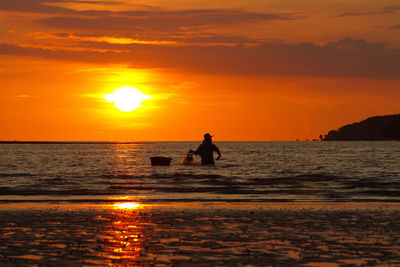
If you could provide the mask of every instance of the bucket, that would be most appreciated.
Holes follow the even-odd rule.
[[[153,166],[170,166],[171,161],[172,159],[168,157],[150,157],[152,167]]]
[[[194,163],[193,157],[194,153],[192,150],[190,150],[187,155],[188,156],[186,156],[181,160],[181,164],[184,165],[193,165]]]

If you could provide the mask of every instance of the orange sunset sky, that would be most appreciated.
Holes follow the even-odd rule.
[[[252,1],[232,0],[194,1],[74,0],[0,0],[0,140],[99,141],[184,140],[201,140],[204,132],[215,134],[214,140],[289,140],[315,138],[344,124],[362,120],[370,116],[400,113],[400,4],[398,0],[304,0],[262,0]],[[122,88],[138,88],[144,99],[124,95],[114,98],[116,90]],[[131,111],[122,111],[114,105],[119,101],[136,101],[136,106],[141,99],[140,107]]]

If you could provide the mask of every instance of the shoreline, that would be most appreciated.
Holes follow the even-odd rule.
[[[115,199],[100,203],[92,202],[81,203],[67,202],[25,202],[4,202],[0,203],[0,210],[11,209],[50,209],[54,208],[63,209],[108,209],[116,208],[116,204],[127,204],[132,203],[136,206],[143,208],[147,208],[151,207],[156,208],[225,208],[247,209],[256,208],[281,209],[283,208],[298,209],[308,208],[317,209],[368,209],[383,208],[400,209],[400,202],[278,202],[280,201],[264,203],[266,202],[183,202],[167,202],[163,203],[157,202],[152,203],[144,202],[138,202],[130,200],[119,200]]]

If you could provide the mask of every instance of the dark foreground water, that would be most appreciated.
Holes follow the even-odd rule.
[[[196,149],[200,142],[148,142],[130,144],[0,144],[0,202],[93,202],[134,201],[144,203],[185,202],[310,202],[400,202],[400,142],[216,142],[223,154],[222,159],[214,166],[201,166],[197,157],[197,165],[191,166],[180,165],[180,161],[189,149]],[[168,167],[150,167],[150,156],[165,156],[172,157],[172,165]]]
[[[115,209],[109,208],[91,210],[79,209],[66,210],[56,209],[0,210],[0,266],[6,266],[316,266],[332,267],[347,266],[400,266],[400,214],[398,208],[371,208],[367,209],[341,208],[307,208],[299,206],[288,208],[275,208],[250,205],[242,207],[193,207],[188,208],[166,207],[146,207],[134,209]]]

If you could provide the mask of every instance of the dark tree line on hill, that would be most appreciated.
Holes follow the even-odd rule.
[[[323,141],[368,141],[391,140],[400,140],[400,114],[393,115],[379,116],[371,117],[363,121],[343,126],[337,130],[330,131],[327,135],[323,136],[321,134],[320,139]]]

